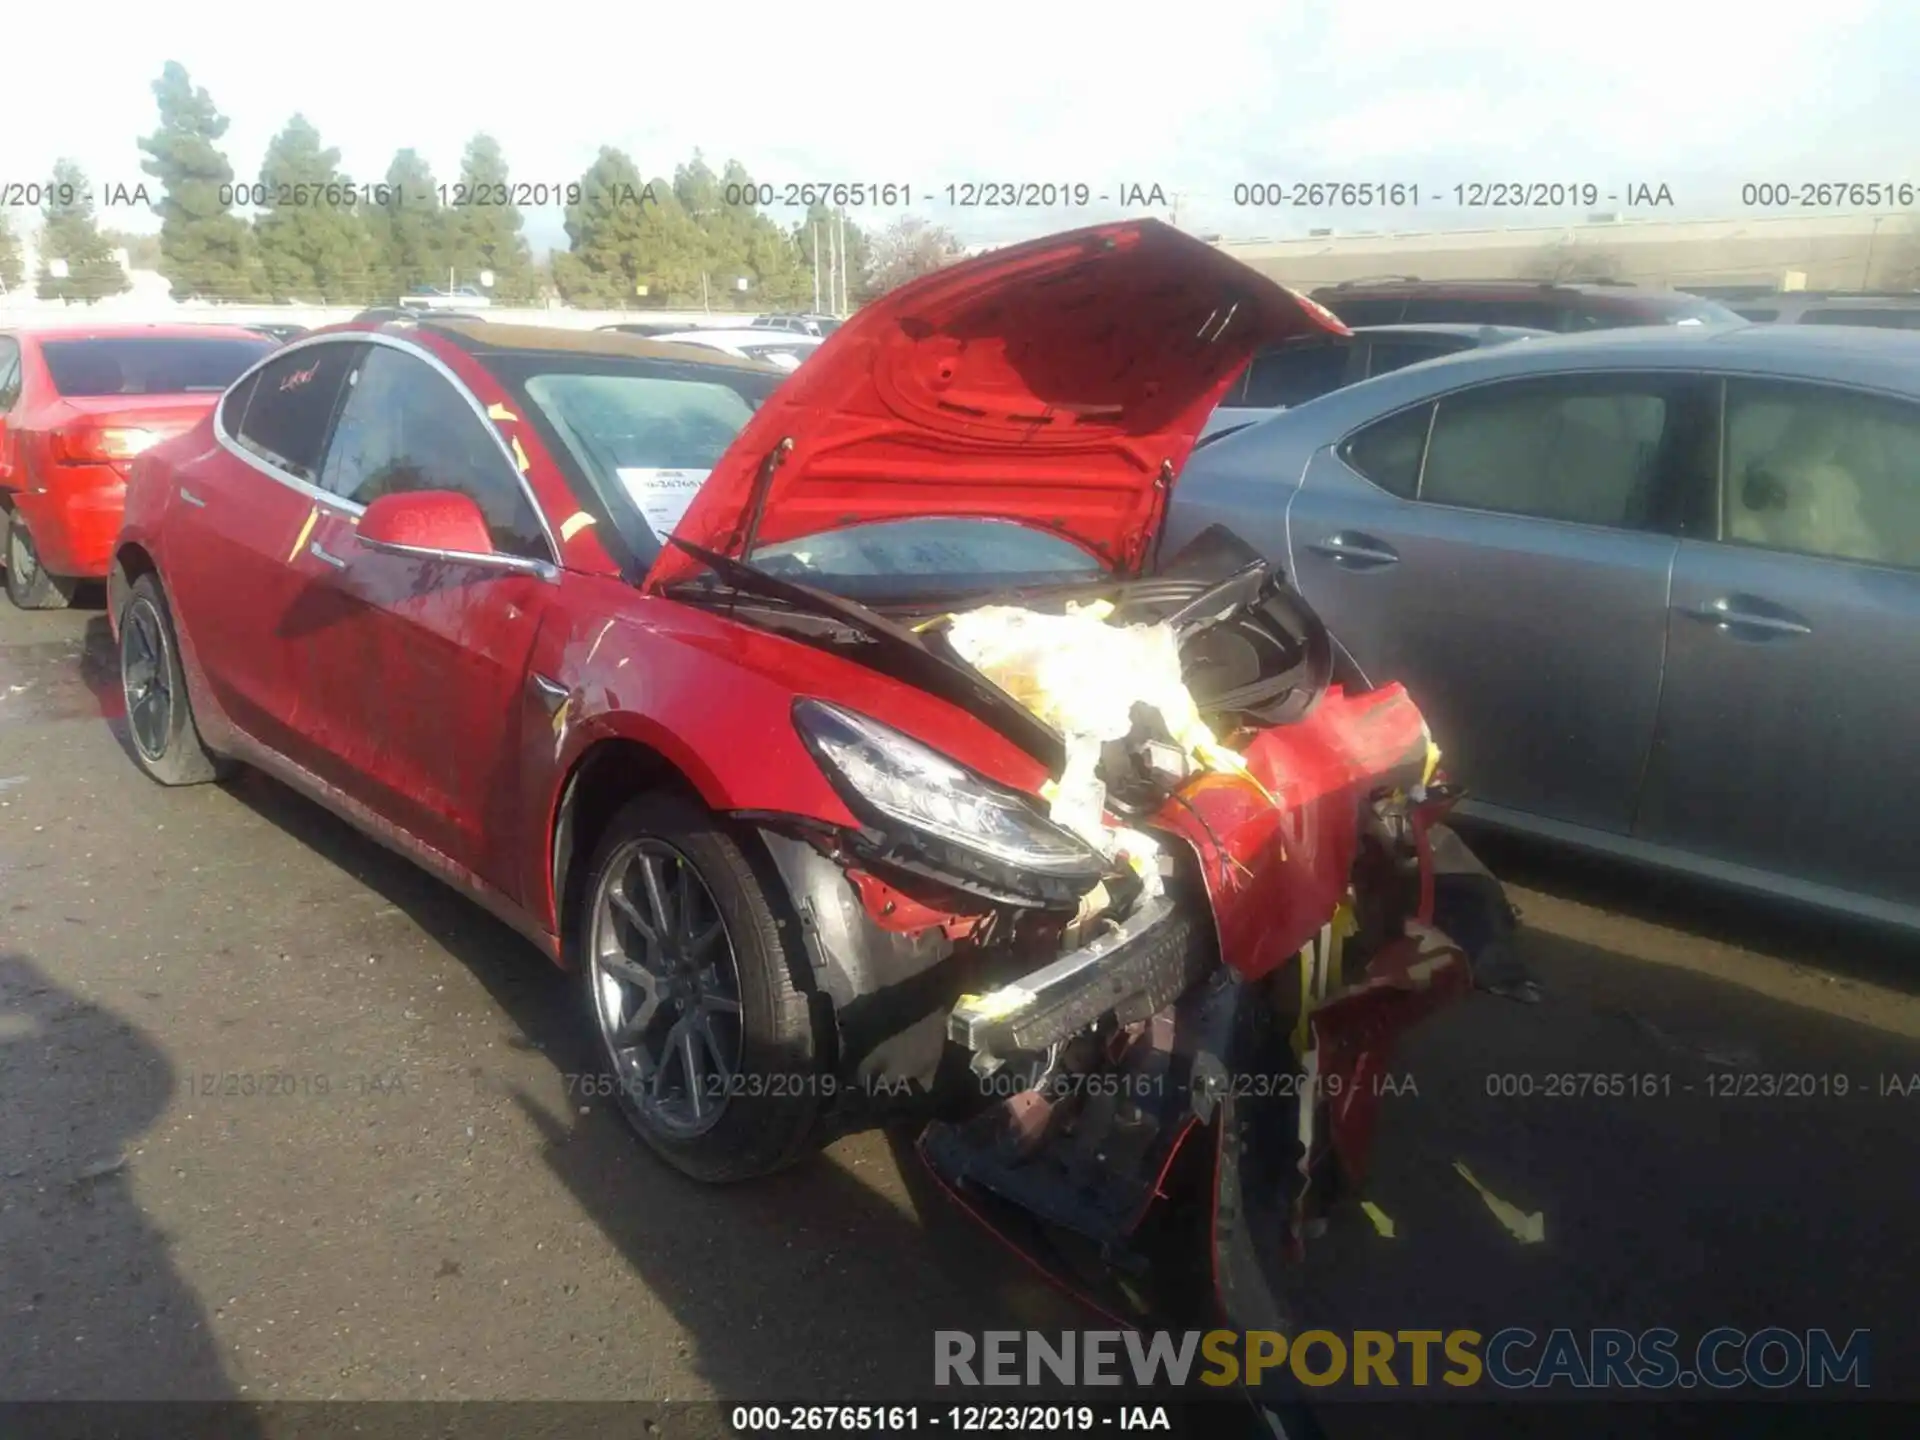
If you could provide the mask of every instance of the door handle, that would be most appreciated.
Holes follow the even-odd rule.
[[[179,498],[185,503],[197,507],[204,508],[208,502],[182,486],[178,491]]]
[[[1341,532],[1330,536],[1324,541],[1309,544],[1308,549],[1337,563],[1359,568],[1369,568],[1397,563],[1400,557],[1392,547],[1372,536],[1357,532]]]
[[[316,558],[337,569],[346,569],[348,564],[347,560],[334,554],[326,549],[317,539],[309,544],[309,553]]]
[[[1682,608],[1682,613],[1701,622],[1711,624],[1724,631],[1745,630],[1780,636],[1804,636],[1812,633],[1812,627],[1789,612],[1758,608],[1743,597],[1720,597],[1702,606]]]

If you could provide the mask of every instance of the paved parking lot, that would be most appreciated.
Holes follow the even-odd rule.
[[[934,1328],[1067,1327],[1075,1316],[930,1195],[887,1136],[861,1137],[775,1182],[721,1192],[698,1189],[648,1160],[607,1105],[569,1085],[584,1059],[572,988],[504,927],[294,794],[253,774],[228,787],[165,792],[140,778],[123,749],[105,620],[97,604],[47,616],[0,609],[0,1396],[22,1397],[901,1398],[928,1390]],[[1478,997],[1432,1023],[1395,1066],[1414,1091],[1389,1102],[1372,1194],[1396,1233],[1341,1227],[1315,1252],[1302,1293],[1333,1328],[1761,1327],[1871,1329],[1875,1391],[1920,1387],[1910,1261],[1920,1245],[1920,947],[1502,843],[1485,848],[1522,907],[1542,1004]],[[1503,1200],[1544,1217],[1544,1243],[1521,1246],[1453,1168],[1458,1159]],[[1567,1074],[1668,1077],[1648,1096],[1552,1095]],[[1781,1074],[1815,1078],[1808,1097],[1757,1094]]]

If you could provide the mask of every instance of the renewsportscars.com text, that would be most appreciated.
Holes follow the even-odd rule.
[[[1228,1331],[935,1332],[935,1384],[942,1386],[1015,1386],[1054,1383],[1094,1386],[1231,1386],[1287,1379],[1309,1387],[1419,1388],[1427,1386],[1597,1390],[1869,1388],[1870,1334],[1865,1331],[1715,1328],[1688,1342],[1670,1328],[1535,1331],[1514,1326],[1486,1335],[1474,1330],[1308,1331],[1291,1336],[1271,1331]]]

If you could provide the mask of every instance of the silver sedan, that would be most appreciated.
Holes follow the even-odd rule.
[[[1512,829],[1920,930],[1920,744],[1920,337],[1904,332],[1748,325],[1607,331],[1472,351],[1361,382],[1198,449],[1176,488],[1167,552],[1212,523],[1225,523],[1285,565],[1363,675],[1403,680],[1430,716],[1453,772],[1473,797],[1463,813]]]

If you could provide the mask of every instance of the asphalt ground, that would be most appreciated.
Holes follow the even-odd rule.
[[[510,930],[303,798],[255,773],[226,786],[167,791],[144,780],[128,757],[105,618],[97,599],[54,615],[0,609],[0,1399],[873,1400],[932,1395],[932,1331],[1082,1327],[1091,1323],[983,1236],[928,1186],[900,1136],[861,1135],[787,1175],[743,1188],[704,1190],[655,1164],[579,1077],[590,1071],[577,991]],[[1920,1391],[1914,1281],[1920,1219],[1920,944],[1620,868],[1490,839],[1480,847],[1520,907],[1540,1004],[1477,995],[1427,1024],[1397,1059],[1368,1192],[1394,1234],[1350,1214],[1311,1249],[1297,1286],[1305,1317],[1335,1330],[1671,1327],[1689,1340],[1717,1326],[1870,1332],[1873,1394]],[[1410,1398],[1343,1385],[1315,1393],[1329,1433],[1388,1434],[1370,1400]],[[1539,1215],[1543,1239],[1524,1244],[1455,1163],[1522,1215]],[[1419,1399],[1486,1399],[1485,1385]]]

